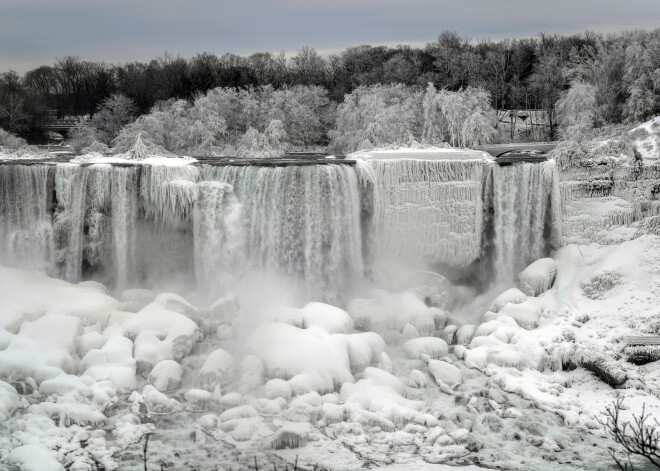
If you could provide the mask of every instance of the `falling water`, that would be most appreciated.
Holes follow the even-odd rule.
[[[245,241],[244,224],[242,218],[241,206],[230,185],[225,183],[207,181],[198,183],[198,198],[194,206],[193,219],[193,232],[195,276],[199,287],[205,293],[212,289],[226,292],[243,270],[245,261]]]
[[[60,209],[55,218],[55,229],[58,234],[60,253],[57,258],[62,262],[62,274],[64,279],[72,281],[79,281],[81,277],[83,256],[84,228],[84,221],[86,204],[88,169],[77,165],[61,165],[56,168],[55,186]]]
[[[112,241],[115,269],[115,285],[118,290],[124,289],[135,282],[136,266],[136,224],[138,209],[138,178],[139,174],[136,168],[115,168],[112,175]]]
[[[54,253],[53,232],[50,207],[51,196],[49,184],[49,171],[53,167],[32,165],[1,165],[0,170],[0,263],[12,266],[20,266],[42,270],[51,273],[54,265]]]
[[[527,163],[518,163],[510,165],[495,166],[493,170],[494,236],[494,271],[496,283],[510,283],[515,281],[517,274],[531,262],[546,255],[547,239],[544,235],[546,227],[546,218],[552,190],[553,162],[546,162],[541,164]]]
[[[360,218],[360,201],[356,173],[353,168],[342,165],[314,165],[308,166],[273,167],[243,167],[233,166],[219,167],[203,166],[200,170],[202,179],[230,183],[242,205],[247,237],[247,251],[250,264],[254,267],[298,277],[304,281],[309,294],[330,299],[343,292],[362,277],[362,264]]]

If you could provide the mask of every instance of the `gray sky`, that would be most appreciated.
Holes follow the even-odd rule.
[[[257,51],[294,51],[303,46],[312,47],[323,53],[337,52],[348,46],[363,44],[406,44],[422,45],[435,39],[441,30],[449,29],[474,39],[534,36],[540,32],[567,33],[589,30],[607,32],[638,28],[648,29],[660,26],[660,0],[304,0],[0,0],[0,71],[12,69],[22,73],[38,65],[51,64],[58,56],[75,55],[88,60],[104,60],[112,63],[151,59],[166,52],[188,56],[201,52],[248,54]]]

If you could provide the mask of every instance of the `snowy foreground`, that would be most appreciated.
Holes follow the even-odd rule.
[[[370,298],[350,300],[342,309],[321,303],[271,309],[257,317],[244,315],[243,300],[230,295],[206,307],[195,307],[177,295],[130,289],[114,297],[98,282],[67,283],[38,273],[1,267],[0,271],[0,463],[23,470],[143,469],[144,435],[150,435],[147,452],[149,469],[255,469],[272,469],[297,460],[299,468],[428,470],[497,468],[502,469],[613,469],[607,449],[616,447],[599,424],[605,407],[619,397],[625,398],[626,414],[638,413],[642,406],[660,418],[660,362],[637,366],[627,360],[624,337],[657,333],[660,320],[660,236],[646,235],[610,247],[569,245],[521,272],[519,288],[504,287],[487,312],[471,313],[473,319],[483,315],[481,324],[454,326],[449,313],[427,306],[413,294],[372,291]]]

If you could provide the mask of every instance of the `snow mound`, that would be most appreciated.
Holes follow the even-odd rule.
[[[35,444],[31,445],[25,445],[14,448],[7,456],[7,463],[18,466],[23,471],[64,471],[64,466],[55,458],[50,450],[41,445]]]
[[[183,372],[183,369],[180,364],[172,360],[163,360],[154,366],[149,375],[148,381],[158,390],[162,392],[178,388],[180,383]]]
[[[235,371],[235,363],[233,358],[229,353],[222,349],[217,349],[210,354],[205,361],[199,373],[199,380],[202,387],[209,391],[213,391],[217,386],[224,387],[230,383],[234,379]]]
[[[537,296],[551,288],[557,274],[557,268],[554,260],[550,258],[544,258],[536,261],[531,264],[521,272],[518,276],[520,283],[522,292],[529,296]]]
[[[422,359],[425,354],[432,359],[440,359],[448,355],[448,344],[442,339],[434,337],[421,337],[409,340],[403,344],[403,349],[410,359]]]
[[[504,306],[510,303],[513,304],[519,304],[523,302],[527,299],[527,295],[521,291],[517,288],[510,288],[502,293],[491,303],[490,310],[495,313],[499,312]]]

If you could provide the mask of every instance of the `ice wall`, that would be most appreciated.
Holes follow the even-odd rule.
[[[645,162],[638,167],[611,161],[600,165],[574,166],[561,171],[561,193],[563,234],[562,243],[584,243],[616,244],[634,237],[636,230],[630,226],[641,219],[660,215],[660,165],[655,162]]]
[[[480,257],[482,245],[484,183],[493,161],[477,152],[460,156],[449,153],[442,153],[438,156],[407,152],[402,159],[395,152],[391,155],[376,155],[366,154],[358,163],[358,171],[363,186],[371,196],[368,202],[370,217],[367,239],[369,260],[390,259],[426,265],[438,264],[454,268],[465,268]]]

